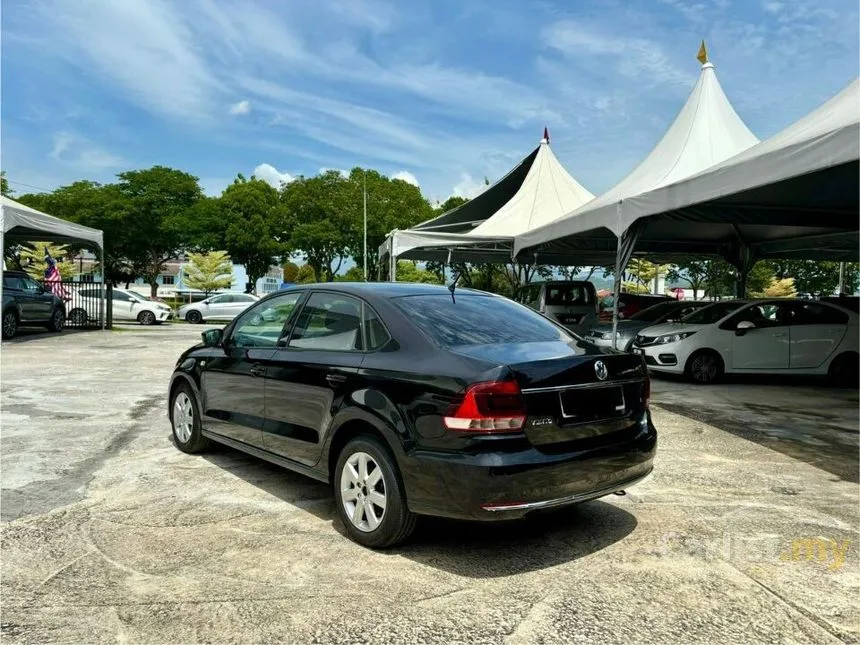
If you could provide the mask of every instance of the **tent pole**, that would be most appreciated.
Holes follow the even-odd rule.
[[[617,237],[616,260],[615,264],[613,288],[612,333],[612,347],[617,350],[618,307],[620,296],[622,263],[622,237],[623,233],[618,233]],[[619,227],[620,228],[622,216],[622,203],[620,200],[617,205],[617,211]]]
[[[390,255],[390,269],[389,278],[390,282],[396,282],[396,274],[397,258],[392,252]]]
[[[101,328],[104,332],[106,328],[107,306],[107,301],[106,296],[107,296],[106,273],[104,259],[104,250],[103,245],[100,248],[101,269],[102,279],[102,301],[101,324]]]
[[[838,294],[841,295],[845,292],[845,279],[844,281],[845,273],[845,262],[839,262],[839,273],[838,290]]]

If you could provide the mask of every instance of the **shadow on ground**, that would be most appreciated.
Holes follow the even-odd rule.
[[[410,542],[387,552],[447,572],[472,578],[486,578],[507,576],[543,569],[565,563],[599,551],[623,539],[635,529],[637,524],[635,517],[619,507],[597,500],[571,508],[532,515],[524,520],[490,523],[457,521],[438,518],[422,517]],[[331,525],[332,530],[346,536],[341,520],[337,515],[330,487],[227,447],[214,445],[202,456],[210,462],[274,496],[299,507]]]
[[[100,331],[100,329],[92,328],[66,328],[59,332],[53,332],[41,327],[19,327],[14,338],[3,340],[3,343],[13,343],[17,344],[53,338],[70,336],[90,332]]]

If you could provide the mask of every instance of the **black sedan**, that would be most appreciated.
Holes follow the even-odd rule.
[[[178,360],[169,388],[169,413],[176,445],[184,452],[197,453],[213,440],[333,485],[338,511],[351,538],[364,545],[379,548],[396,544],[409,537],[420,514],[479,520],[518,519],[531,511],[578,503],[625,489],[651,472],[657,437],[648,412],[649,380],[641,357],[590,345],[525,306],[487,293],[425,285],[336,283],[302,286],[270,295],[252,306],[223,330],[206,330],[203,343],[185,352]]]

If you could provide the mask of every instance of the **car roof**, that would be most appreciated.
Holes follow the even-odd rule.
[[[364,296],[373,296],[385,298],[392,298],[417,295],[445,295],[450,297],[450,292],[448,286],[417,283],[374,282],[330,282],[328,283],[321,283],[293,285],[274,294],[298,290],[321,290],[348,293]],[[458,286],[455,291],[456,295],[496,296],[490,293]]]
[[[5,276],[7,275],[19,277],[31,277],[24,271],[11,269],[13,270],[3,270],[3,275]]]

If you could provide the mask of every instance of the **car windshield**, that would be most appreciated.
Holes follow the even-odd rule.
[[[716,303],[706,306],[692,313],[681,319],[681,322],[695,324],[712,324],[717,322],[743,305],[744,301],[730,300]]]
[[[448,294],[398,297],[392,300],[422,332],[438,345],[448,348],[457,346],[550,341],[570,342],[577,337],[532,310],[504,298],[469,295],[456,296],[456,303]]]
[[[147,302],[146,298],[143,296],[135,292],[131,291],[124,292],[132,298],[132,299],[143,302]]]
[[[638,312],[630,317],[630,320],[646,322],[658,322],[673,311],[680,308],[677,302],[665,302],[647,308]]]

